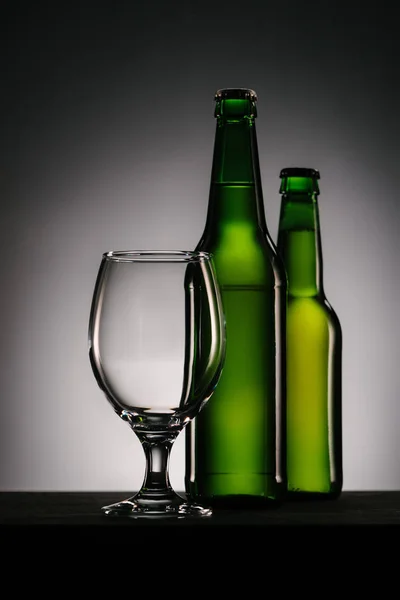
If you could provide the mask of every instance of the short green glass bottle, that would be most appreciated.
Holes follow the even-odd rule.
[[[342,489],[342,425],[341,420],[342,370],[342,333],[339,319],[325,296],[323,285],[323,265],[318,201],[320,173],[311,168],[287,168],[280,171],[281,183],[280,191],[282,195],[277,246],[285,266],[288,282],[288,301],[286,321],[287,342],[286,347],[286,415],[288,499],[338,498]]]

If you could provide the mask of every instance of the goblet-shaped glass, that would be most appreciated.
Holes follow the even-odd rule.
[[[89,357],[96,380],[117,414],[129,424],[138,437],[144,450],[146,462],[144,481],[139,492],[126,500],[101,508],[106,515],[138,517],[177,516],[206,516],[211,514],[211,509],[186,501],[173,490],[169,478],[169,458],[173,442],[186,424],[198,414],[212,394],[219,380],[225,355],[225,325],[220,292],[211,256],[205,252],[173,251],[118,251],[103,254],[93,296],[89,327]]]

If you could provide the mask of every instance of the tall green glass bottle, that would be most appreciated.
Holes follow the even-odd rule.
[[[339,319],[325,296],[323,286],[323,267],[318,202],[320,174],[317,170],[306,168],[286,168],[280,172],[282,197],[277,247],[285,266],[288,282],[287,331],[287,463],[288,498],[336,498],[341,494],[342,484],[341,386],[342,333]]]
[[[227,343],[225,365],[218,385],[210,402],[186,429],[186,490],[190,496],[214,506],[250,506],[279,504],[286,490],[285,463],[284,401],[286,276],[282,262],[268,233],[264,211],[255,124],[257,96],[251,89],[223,89],[216,92],[216,130],[208,210],[204,232],[196,249],[213,253],[225,311]]]

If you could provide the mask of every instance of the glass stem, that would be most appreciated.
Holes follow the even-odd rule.
[[[163,434],[146,433],[138,436],[143,447],[146,459],[146,468],[144,480],[140,493],[141,497],[168,496],[174,496],[175,494],[172,489],[169,478],[169,467],[170,455],[175,436],[172,438]]]

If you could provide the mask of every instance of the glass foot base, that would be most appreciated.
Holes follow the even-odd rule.
[[[198,517],[204,517],[211,516],[212,512],[210,508],[201,506],[195,503],[188,502],[176,494],[166,496],[145,496],[140,493],[132,497],[114,504],[102,507],[102,511],[105,515],[113,517],[142,518],[175,518]]]

